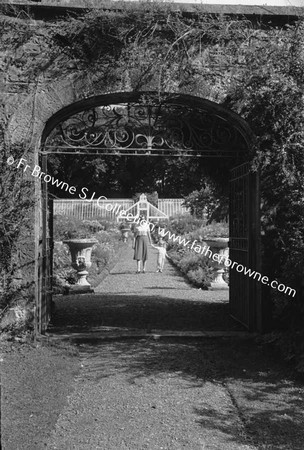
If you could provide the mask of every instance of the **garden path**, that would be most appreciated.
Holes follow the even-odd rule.
[[[114,328],[150,331],[172,330],[177,331],[202,331],[206,330],[223,331],[242,331],[242,327],[231,319],[229,315],[228,291],[208,291],[199,289],[190,285],[174,266],[166,260],[163,273],[156,273],[156,266],[157,250],[149,248],[149,256],[146,273],[136,274],[136,263],[133,259],[133,252],[130,241],[125,247],[118,262],[105,279],[95,289],[95,294],[89,295],[59,296],[55,299],[56,307],[56,312],[53,318],[52,333],[91,331],[108,331]]]
[[[214,339],[156,338],[151,335],[136,339],[124,339],[84,338],[80,336],[73,341],[77,344],[80,367],[74,379],[70,381],[71,393],[46,439],[30,449],[91,450],[262,450],[302,450],[304,439],[302,406],[304,395],[303,386],[292,379],[280,359],[275,357],[273,350],[261,349],[251,338],[237,339],[229,337]],[[136,275],[131,246],[126,246],[124,254],[105,280],[96,288],[96,294],[58,299],[57,327],[67,330],[67,317],[60,316],[60,312],[74,311],[69,318],[71,326],[93,330],[96,323],[105,331],[107,326],[189,330],[213,329],[217,326],[229,326],[227,310],[224,309],[226,319],[219,319],[221,308],[227,306],[227,294],[220,292],[205,292],[191,287],[171,265],[167,264],[163,274],[155,273],[155,260],[156,252],[152,251],[147,273]]]
[[[81,367],[71,386],[72,393],[43,445],[28,447],[32,450],[73,450],[281,450],[303,450],[304,437],[303,420],[304,388],[291,375],[271,349],[263,349],[252,340],[230,338],[190,340],[173,338],[157,340],[149,339],[78,342],[79,355]]]

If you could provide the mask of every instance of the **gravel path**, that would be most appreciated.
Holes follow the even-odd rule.
[[[135,341],[80,344],[81,371],[75,380],[72,394],[44,448],[51,450],[145,450],[302,450],[304,446],[303,412],[304,400],[304,386],[294,380],[271,351],[267,352],[251,341],[229,339],[193,341],[176,341],[172,339],[165,341],[141,340]]]
[[[124,344],[118,342],[91,347],[83,346],[81,351],[82,363],[82,370],[75,383],[74,394],[70,397],[68,406],[60,417],[46,448],[65,450],[72,449],[91,450],[95,449],[110,450],[160,449],[173,450],[185,449],[190,450],[214,449],[237,450],[252,450],[257,448],[248,443],[242,422],[226,388],[210,378],[215,369],[209,360],[199,362],[201,376],[185,375],[186,366],[176,360],[176,346],[172,343],[175,355],[171,353],[170,344],[148,344],[143,342]],[[179,344],[182,358],[188,364],[192,364],[186,354],[188,346]],[[212,425],[212,417],[222,417],[222,422],[219,427],[218,418]],[[163,358],[157,362],[154,356],[161,352]],[[146,364],[137,366],[141,358],[145,359]],[[198,368],[198,362],[194,362],[194,367]],[[201,356],[198,349],[195,356]],[[179,364],[179,370],[175,370]]]
[[[147,263],[147,269],[146,273],[136,274],[136,263],[133,259],[133,250],[129,244],[122,255],[121,259],[113,269],[108,277],[96,288],[95,292],[104,294],[113,293],[120,295],[131,294],[135,297],[139,297],[144,296],[154,298],[163,297],[166,299],[186,299],[190,301],[196,301],[210,303],[217,301],[226,303],[228,300],[228,290],[210,291],[195,288],[186,282],[183,276],[166,260],[163,273],[156,273],[156,267],[157,253],[156,249],[149,247],[149,259]]]
[[[268,450],[304,450],[304,383],[298,381],[271,348],[259,346],[251,337],[240,339],[228,337],[213,339],[156,338],[156,334],[145,335],[145,339],[108,339],[107,330],[116,327],[120,329],[200,330],[232,330],[235,325],[229,318],[227,292],[207,292],[192,288],[169,263],[163,274],[154,273],[156,255],[152,250],[148,274],[135,275],[131,248],[127,245],[125,253],[110,275],[98,286],[97,294],[89,296],[58,297],[53,329],[55,336],[75,330],[80,332],[71,345],[60,339],[50,339],[51,346],[25,345],[0,356],[4,361],[2,371],[2,402],[3,450]],[[92,333],[97,328],[101,333]]]
[[[163,273],[156,273],[156,249],[150,248],[146,274],[136,274],[136,264],[133,258],[133,251],[129,242],[122,254],[121,259],[99,286],[95,290],[95,295],[57,296],[56,301],[56,313],[53,319],[52,332],[59,333],[85,331],[115,327],[130,329],[190,331],[217,330],[223,331],[234,330],[243,330],[242,326],[229,317],[228,291],[209,291],[198,289],[188,284],[184,277],[167,260]]]
[[[139,341],[131,344],[124,353],[119,342],[101,344],[96,346],[88,345],[81,349],[82,372],[75,382],[74,393],[69,400],[69,405],[61,415],[52,436],[47,445],[47,449],[102,449],[106,450],[143,449],[211,449],[224,448],[228,450],[240,449],[255,449],[239,437],[243,432],[243,426],[225,387],[209,381],[203,383],[195,378],[181,376],[180,371],[168,374],[161,369],[168,364],[166,357],[157,362],[157,373],[144,373],[134,377],[129,374],[129,365],[133,366],[138,355],[153,355],[156,346],[162,346],[166,344]],[[238,325],[230,319],[228,312],[228,291],[206,291],[192,287],[168,261],[163,273],[156,273],[156,250],[150,248],[146,274],[135,274],[136,264],[133,258],[133,251],[129,242],[119,262],[96,289],[94,295],[58,297],[52,332],[57,333],[111,328],[157,330],[238,330]],[[225,429],[202,428],[199,411],[205,408],[229,417],[225,418]],[[212,364],[203,362],[202,371],[212,372]],[[198,363],[188,359],[182,347],[183,356],[186,366]],[[176,364],[176,353],[171,363]]]

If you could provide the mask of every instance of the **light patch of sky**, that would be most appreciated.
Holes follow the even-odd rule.
[[[304,0],[160,0],[160,2],[179,3],[186,3],[207,4],[240,5],[245,5],[268,6],[285,6],[304,7]],[[155,3],[158,0],[154,0]]]
[[[246,5],[267,6],[287,6],[304,7],[304,0],[193,0],[183,0],[182,3],[191,3],[212,4],[216,4],[239,5]],[[178,0],[173,0],[174,2],[178,2]]]
[[[304,0],[249,0],[239,0],[235,1],[231,0],[203,0],[199,3],[206,4],[230,4],[241,5],[274,6],[304,6]]]

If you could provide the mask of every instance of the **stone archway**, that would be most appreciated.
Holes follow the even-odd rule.
[[[242,262],[255,270],[259,270],[259,194],[256,179],[250,172],[248,163],[253,136],[248,124],[238,115],[208,100],[183,94],[164,94],[160,97],[152,92],[124,92],[96,96],[73,103],[61,109],[49,118],[42,133],[41,146],[39,151],[42,170],[47,174],[47,158],[50,153],[62,154],[75,152],[87,155],[101,155],[171,156],[217,158],[231,158],[241,165],[233,171],[231,184],[233,195],[238,194],[242,201],[234,202],[231,198],[231,228],[236,235],[231,237],[232,253],[236,258],[244,255]],[[48,200],[47,183],[41,183],[42,208],[40,234],[36,239],[41,243],[36,261],[38,282],[37,301],[37,329],[43,333],[47,326],[50,315],[51,289],[50,281],[51,245],[48,223]],[[260,304],[259,288],[241,274],[232,277],[230,301],[233,316],[251,330],[259,330]],[[242,220],[237,219],[241,213]]]

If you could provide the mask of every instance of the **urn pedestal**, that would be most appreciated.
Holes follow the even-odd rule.
[[[78,282],[74,285],[70,285],[68,288],[68,293],[90,293],[94,292],[90,284],[87,280],[88,270],[92,266],[91,259],[91,255],[93,246],[98,242],[93,239],[73,239],[64,241],[62,242],[68,246],[71,254],[72,260],[71,266],[77,271]]]
[[[214,279],[211,283],[211,290],[225,289],[229,289],[228,285],[223,278],[223,274],[225,273],[225,269],[224,262],[229,256],[229,250],[228,248],[229,238],[209,238],[204,240],[209,247],[213,254],[217,253],[219,256],[219,258],[222,257],[222,263],[214,261]]]

